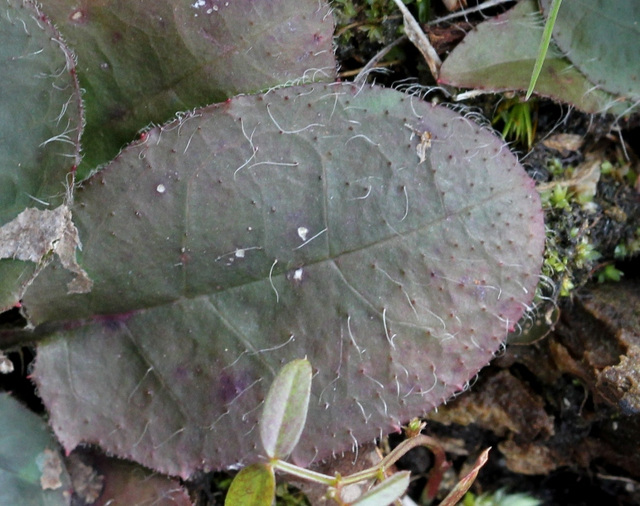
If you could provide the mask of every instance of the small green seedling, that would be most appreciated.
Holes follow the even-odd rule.
[[[232,482],[225,501],[225,506],[271,506],[275,496],[275,471],[282,471],[302,479],[327,485],[327,496],[340,506],[381,506],[391,504],[400,499],[406,492],[410,479],[409,471],[401,471],[389,475],[390,467],[411,449],[420,446],[427,446],[435,454],[435,464],[426,489],[430,500],[434,498],[444,471],[449,467],[443,450],[434,439],[419,433],[425,424],[415,420],[410,423],[406,430],[408,437],[375,466],[345,477],[338,474],[331,476],[300,467],[285,461],[297,444],[304,428],[311,389],[312,369],[308,359],[297,359],[285,365],[275,378],[266,398],[260,422],[260,436],[267,460],[242,469]],[[447,506],[453,506],[464,496],[488,457],[488,448],[479,457],[470,473],[461,480],[440,504]],[[345,499],[342,493],[347,486],[356,484],[366,485],[371,487],[356,498]]]
[[[602,268],[597,274],[597,279],[598,283],[612,282],[616,282],[620,281],[624,273],[620,270],[616,268],[614,264],[610,263]]]
[[[514,97],[503,102],[497,107],[496,114],[492,121],[494,125],[499,122],[503,122],[502,135],[505,140],[513,140],[524,146],[530,150],[532,146],[535,135],[537,124],[536,115],[537,105],[537,101],[521,101],[519,97]]]

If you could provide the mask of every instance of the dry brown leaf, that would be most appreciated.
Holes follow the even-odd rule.
[[[50,449],[46,449],[37,457],[36,461],[41,474],[40,480],[41,486],[43,490],[56,490],[62,486],[61,476],[63,471],[63,467],[62,462],[58,453]]]
[[[75,274],[75,278],[68,284],[68,293],[85,293],[91,290],[92,282],[85,271],[77,262],[75,254],[76,248],[81,249],[81,245],[77,230],[72,220],[71,212],[68,206],[64,205],[52,210],[41,210],[33,208],[27,208],[14,219],[0,228],[0,259],[5,258],[34,262],[38,264],[46,264],[51,253],[55,253],[59,258],[64,268]]]

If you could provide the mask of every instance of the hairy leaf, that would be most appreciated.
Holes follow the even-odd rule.
[[[95,501],[86,501],[93,506],[133,505],[138,506],[152,505],[157,506],[193,506],[186,490],[178,480],[163,476],[137,465],[117,459],[96,455],[84,456],[95,468],[102,484],[99,496]]]
[[[554,40],[575,66],[587,76],[589,80],[602,89],[631,100],[637,103],[640,99],[640,58],[638,58],[638,46],[640,39],[640,2],[624,0],[568,0],[561,5],[554,27],[553,34]],[[551,0],[540,0],[545,16],[550,15]]]
[[[505,13],[482,23],[463,40],[442,64],[439,82],[446,84],[490,91],[527,90],[536,60],[543,31],[543,20],[540,15],[535,0],[524,0]],[[596,87],[566,58],[552,41],[536,84],[535,93],[563,102],[567,102],[586,112],[592,113],[609,112],[615,114],[623,114],[630,111],[632,104]],[[563,4],[571,4],[572,0],[567,0]]]
[[[284,363],[306,356],[315,369],[306,432],[292,458],[302,464],[398,429],[403,422],[428,411],[459,390],[492,356],[530,302],[537,280],[544,240],[542,212],[534,186],[503,142],[465,117],[391,90],[335,83],[277,90],[263,95],[241,97],[197,111],[173,123],[150,130],[145,141],[132,145],[77,192],[74,216],[84,248],[79,262],[95,283],[90,294],[65,295],[69,275],[53,264],[36,279],[23,303],[35,324],[59,320],[64,329],[40,348],[34,374],[56,432],[67,449],[83,441],[99,443],[109,451],[166,472],[188,476],[198,469],[219,468],[254,459],[259,455],[258,419],[268,386]]]
[[[326,5],[315,0],[193,0],[177,2],[173,0],[107,0],[103,1],[47,0],[45,8],[78,55],[80,80],[85,92],[87,123],[83,149],[85,154],[82,172],[109,161],[123,145],[131,141],[137,132],[152,123],[165,123],[177,112],[223,100],[236,94],[255,92],[290,81],[331,80],[335,74],[335,62],[332,46],[333,21]]]
[[[34,3],[28,1],[12,0],[5,2],[0,15],[0,148],[0,293],[0,312],[17,303],[32,278],[43,255],[25,259],[9,243],[39,239],[37,226],[29,235],[17,234],[15,228],[3,226],[15,219],[26,208],[51,208],[62,204],[71,180],[68,176],[79,162],[79,140],[82,124],[82,107],[72,54],[64,43],[55,29]]]

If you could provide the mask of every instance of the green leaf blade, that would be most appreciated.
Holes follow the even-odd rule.
[[[254,464],[244,468],[236,475],[233,481],[225,499],[225,506],[272,506],[275,496],[275,477],[273,471],[268,465],[262,464]]]
[[[405,494],[410,482],[410,471],[400,471],[387,478],[354,501],[350,503],[353,506],[380,506],[393,504],[397,500]]]
[[[308,360],[302,359],[288,363],[277,375],[268,393],[260,421],[260,432],[262,444],[269,458],[284,459],[292,452],[299,440],[306,421],[311,385],[312,370]]]
[[[64,202],[72,182],[72,173],[80,162],[80,136],[82,131],[83,113],[79,86],[75,76],[74,57],[56,29],[34,2],[12,0],[6,3],[0,21],[0,134],[0,227],[9,226],[25,208],[52,209]],[[36,272],[40,259],[21,243],[28,242],[28,231],[0,229],[0,311],[4,311],[17,303]],[[32,236],[37,240],[38,230],[33,229]]]
[[[74,216],[84,246],[80,263],[95,283],[91,294],[66,296],[67,274],[55,264],[37,278],[23,302],[35,324],[65,327],[39,348],[34,376],[50,411],[53,428],[67,449],[87,440],[161,471],[187,477],[203,467],[219,468],[256,459],[260,448],[258,418],[271,380],[284,363],[306,356],[316,369],[305,433],[291,455],[295,463],[308,462],[387,432],[443,401],[487,363],[529,303],[537,281],[544,241],[544,227],[539,199],[531,181],[499,138],[452,112],[388,89],[316,84],[245,97],[200,110],[179,121],[150,131],[146,141],[134,144],[77,192]],[[431,148],[425,145],[426,131],[431,133]]]
[[[530,83],[525,96],[525,100],[528,100],[534,91],[535,85],[542,69],[551,40],[551,36],[562,0],[553,0],[550,10],[550,14],[546,21],[538,53],[532,74]]]
[[[331,81],[335,76],[336,64],[332,47],[333,22],[326,6],[314,0],[236,0],[232,2],[152,0],[88,2],[81,4],[72,0],[48,0],[45,8],[78,56],[80,81],[85,91],[87,119],[84,149],[85,158],[80,169],[81,177],[112,159],[120,149],[136,137],[136,133],[154,124],[161,124],[173,118],[178,111],[187,111],[243,93],[254,93],[287,82]]]

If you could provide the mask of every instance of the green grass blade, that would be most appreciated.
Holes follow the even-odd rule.
[[[553,29],[562,0],[553,0],[549,16],[546,23],[538,52],[538,55],[534,67],[529,86],[524,100],[528,100],[532,94],[541,71],[549,46]]]

